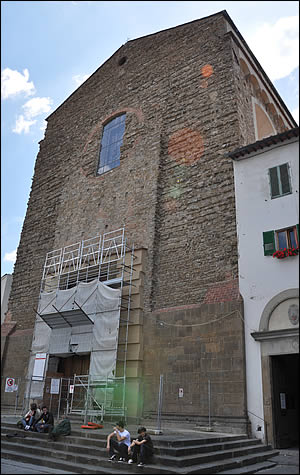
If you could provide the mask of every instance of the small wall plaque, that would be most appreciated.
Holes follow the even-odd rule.
[[[294,325],[297,325],[299,321],[299,309],[298,305],[294,304],[291,304],[288,310],[288,314],[290,322]]]

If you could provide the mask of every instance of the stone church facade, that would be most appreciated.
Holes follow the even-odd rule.
[[[48,252],[125,226],[126,235],[141,257],[137,303],[133,307],[132,344],[138,345],[128,377],[138,381],[139,409],[132,416],[138,418],[155,417],[160,376],[164,374],[164,385],[162,414],[164,419],[205,424],[210,410],[213,427],[231,432],[247,432],[247,410],[243,318],[243,302],[239,292],[233,165],[227,153],[237,148],[297,126],[286,106],[226,12],[222,11],[214,15],[134,40],[123,45],[48,117],[46,131],[37,156],[31,192],[18,250],[8,310],[2,330],[3,375],[27,376],[30,353],[45,257]],[[104,127],[118,117],[125,119],[118,165],[107,170],[99,162]]]

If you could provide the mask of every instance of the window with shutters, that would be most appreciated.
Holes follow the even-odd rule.
[[[278,230],[274,230],[263,232],[263,240],[264,254],[265,256],[272,255],[275,251],[286,249],[299,248],[299,223],[295,226],[291,226],[291,227]]]
[[[288,162],[284,164],[280,165],[269,169],[269,178],[271,194],[271,198],[275,198],[283,196],[292,193],[291,186]]]
[[[123,137],[125,130],[125,122],[126,114],[123,114],[117,117],[116,117],[109,122],[104,126],[103,131],[101,142],[100,154],[99,163],[97,174],[102,174],[120,165],[120,148],[123,142]]]

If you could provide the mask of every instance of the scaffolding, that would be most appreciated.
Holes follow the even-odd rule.
[[[120,289],[119,308],[119,327],[117,345],[116,370],[113,378],[103,375],[74,375],[72,396],[66,412],[84,415],[86,420],[87,416],[97,417],[103,420],[104,416],[120,416],[126,419],[126,371],[128,344],[128,336],[130,320],[130,308],[135,255],[133,245],[129,246],[125,234],[125,227],[73,244],[47,253],[41,282],[40,297],[43,292],[50,292],[69,289],[83,282],[87,283],[97,279],[105,285],[115,289]],[[62,314],[55,318],[63,317],[71,327],[74,316],[70,314],[69,318]],[[40,317],[51,327],[52,320],[37,312]],[[124,328],[120,338],[120,327]],[[125,295],[124,291],[125,287],[129,287]],[[77,304],[80,310],[84,313],[82,308]]]

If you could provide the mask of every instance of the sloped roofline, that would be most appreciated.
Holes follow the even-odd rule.
[[[232,152],[227,153],[226,157],[232,158],[234,160],[240,160],[244,158],[248,158],[248,154],[254,153],[258,151],[262,151],[273,145],[280,144],[289,140],[295,138],[299,137],[299,127],[295,127],[286,131],[285,132],[270,136],[263,139],[247,145],[243,147],[237,149]]]
[[[257,68],[259,69],[266,80],[273,93],[274,93],[281,106],[283,107],[294,126],[298,126],[294,119],[287,107],[281,98],[278,92],[270,80],[262,67],[247,44],[243,37],[235,25],[233,21],[225,9],[220,11],[215,13],[199,19],[193,20],[189,22],[169,28],[164,29],[157,32],[153,33],[128,41],[128,43],[132,43],[140,40],[146,38],[156,35],[160,33],[172,30],[191,24],[202,21],[206,19],[221,15],[226,19],[231,26],[240,41],[251,57]],[[98,71],[105,64],[115,55],[121,50],[126,43],[122,45],[105,61],[76,89],[45,119],[46,121],[64,105],[78,90],[81,87],[85,84],[85,82],[90,80]]]
[[[60,109],[78,90],[81,87],[94,75],[98,72],[98,70],[104,66],[108,61],[122,49],[124,45],[128,43],[132,43],[148,37],[150,37],[166,31],[172,30],[183,26],[201,21],[211,17],[217,16],[221,14],[225,16],[225,12],[226,14],[228,13],[224,10],[219,12],[218,12],[199,19],[193,20],[192,21],[169,28],[168,28],[143,36],[130,40],[124,44],[123,44],[105,61],[102,64],[76,89],[53,111],[45,120],[48,121],[48,119]]]

